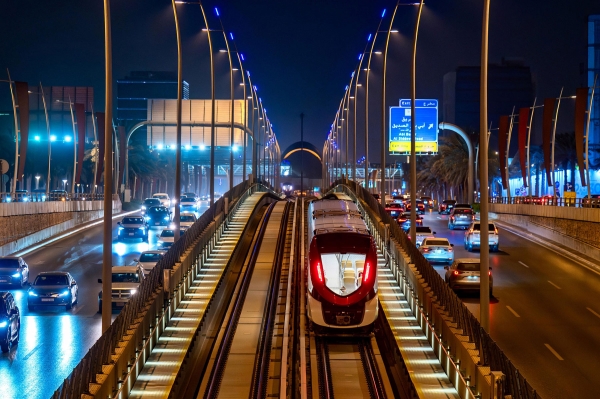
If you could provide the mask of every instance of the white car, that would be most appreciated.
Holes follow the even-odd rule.
[[[162,205],[168,208],[171,206],[171,201],[169,195],[165,193],[156,193],[154,194],[153,194],[152,198],[156,198],[160,200]]]
[[[447,263],[451,264],[454,260],[454,255],[453,244],[450,243],[448,239],[444,238],[425,238],[419,248],[419,250],[427,260],[431,263],[437,262],[442,263]]]
[[[111,279],[112,281],[112,308],[121,309],[131,297],[136,294],[140,284],[144,279],[144,271],[141,266],[136,265],[134,266],[116,266],[112,267]],[[102,313],[102,290],[98,295],[99,313]],[[102,283],[102,279],[98,279],[98,283]]]
[[[185,212],[180,214],[180,228],[188,228],[192,226],[197,220],[197,218],[195,214],[190,212]]]
[[[471,224],[465,233],[464,242],[464,246],[470,253],[474,249],[480,248],[480,222],[472,222]],[[497,252],[499,249],[499,237],[498,230],[493,222],[489,222],[488,227],[489,235],[488,239],[490,251],[493,252]]]
[[[134,259],[137,263],[139,265],[143,268],[144,274],[148,275],[151,271],[162,258],[166,251],[162,250],[148,250],[150,251],[145,251],[141,253],[139,259]]]
[[[168,249],[173,245],[174,241],[174,230],[171,228],[167,229],[164,229],[161,233],[158,240],[157,244],[159,249],[167,250]],[[186,230],[187,229],[181,229],[180,227],[180,237],[182,237]]]

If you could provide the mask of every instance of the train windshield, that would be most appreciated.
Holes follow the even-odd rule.
[[[337,295],[344,296],[350,295],[359,288],[363,281],[363,276],[367,254],[371,247],[370,237],[356,234],[325,234],[318,237],[317,241],[323,268],[326,287]]]

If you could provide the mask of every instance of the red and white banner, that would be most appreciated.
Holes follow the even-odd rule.
[[[29,87],[27,82],[19,82],[15,81],[18,107],[19,111],[20,139],[19,160],[17,177],[17,181],[21,181],[23,177],[25,165],[28,145],[29,123]]]
[[[551,175],[552,167],[551,163],[552,129],[552,125],[556,98],[546,98],[544,101],[542,134],[542,142],[544,158],[544,167],[546,171],[546,178],[548,186],[552,186],[553,182]]]
[[[519,158],[522,173],[523,183],[523,187],[528,187],[527,177],[526,160],[525,153],[526,155],[526,146],[528,129],[529,117],[530,108],[521,108],[519,112],[518,144]]]
[[[96,184],[100,185],[102,178],[104,166],[105,140],[105,112],[96,112],[95,114],[97,121],[97,134],[99,154],[98,155],[98,161],[97,174],[95,178]]]
[[[498,140],[499,152],[498,151],[499,156],[500,174],[501,172],[502,185],[505,190],[508,186],[507,181],[508,171],[506,167],[507,147],[507,138],[509,126],[509,116],[501,116],[499,123],[499,136]]]
[[[575,116],[575,138],[577,162],[579,169],[580,177],[583,187],[587,186],[585,178],[585,168],[583,156],[584,148],[584,134],[586,115],[588,96],[588,87],[583,88],[578,88],[576,91]]]

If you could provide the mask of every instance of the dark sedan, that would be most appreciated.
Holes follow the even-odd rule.
[[[143,241],[148,242],[148,225],[143,217],[124,217],[118,224],[118,241],[122,240],[126,238],[131,239],[137,238],[141,238]]]
[[[0,349],[5,353],[11,349],[12,344],[18,343],[20,334],[20,313],[18,308],[15,303],[13,295],[9,292],[0,292]]]
[[[141,212],[144,216],[147,210],[147,209],[153,206],[161,206],[162,204],[160,200],[156,198],[146,198],[143,202],[141,208]]]
[[[153,206],[147,210],[145,218],[147,222],[149,227],[158,226],[168,226],[171,220],[171,214],[168,208],[164,206]]]
[[[397,221],[402,229],[406,232],[410,230],[411,220],[411,216],[410,212],[404,212],[398,217]],[[422,218],[418,213],[416,216],[416,226],[422,226],[423,222]]]
[[[22,287],[28,282],[29,272],[28,266],[21,257],[8,256],[6,257],[0,257],[0,285],[8,284]]]
[[[54,272],[43,272],[38,275],[29,289],[28,296],[28,308],[30,311],[35,309],[36,306],[64,306],[68,311],[78,300],[78,287],[76,282],[68,272],[52,271]]]

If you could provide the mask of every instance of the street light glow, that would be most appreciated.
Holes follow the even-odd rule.
[[[164,148],[163,145],[164,144],[159,144],[155,147],[159,150],[162,150]]]
[[[190,150],[191,148],[191,146],[189,145],[185,145],[184,149],[185,147],[185,150]]]
[[[64,139],[64,141],[69,142],[71,142],[72,139],[71,136],[65,136]]]
[[[220,16],[219,12],[217,7],[214,8],[214,9],[217,16]]]
[[[382,13],[381,18],[383,18],[386,12],[386,9],[384,9]]]
[[[50,141],[53,142],[57,140],[57,137],[55,135],[51,135],[50,137]]]
[[[40,136],[39,135],[35,135],[34,138],[35,141],[40,141]]]
[[[230,32],[230,36],[231,40],[234,40],[233,34],[234,33]]]

